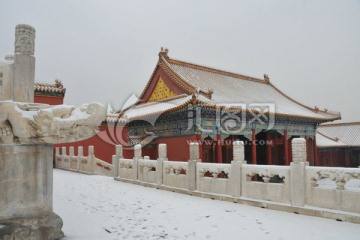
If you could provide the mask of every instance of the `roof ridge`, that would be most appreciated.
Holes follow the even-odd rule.
[[[347,122],[343,123],[334,123],[322,124],[317,127],[328,127],[343,126],[349,126],[360,125],[360,122]]]
[[[55,85],[55,83],[44,82],[40,82],[36,81],[36,82],[33,83],[36,84],[40,84],[51,85]]]
[[[152,73],[149,79],[146,84],[146,85],[141,94],[139,99],[142,99],[144,97],[145,93],[151,82],[151,81],[153,78],[155,74],[157,69],[158,69],[160,61],[160,59],[159,59],[155,67],[155,68]]]
[[[189,104],[191,104],[191,99],[189,99],[189,100],[179,105],[174,105],[174,107],[168,109],[156,111],[156,112],[142,114],[132,118],[130,119],[138,119],[144,117],[145,117],[167,113],[178,110],[188,105]],[[119,114],[119,118],[124,119],[122,115],[123,114]],[[160,102],[156,102],[154,103],[158,103]]]
[[[318,133],[318,134],[323,136],[324,137],[336,142],[339,142],[341,140],[337,137],[333,138],[329,136],[325,135],[327,134],[322,133],[317,130],[316,133]]]
[[[196,86],[192,83],[188,81],[178,74],[176,74],[178,73],[171,68],[171,64],[168,62],[169,58],[166,58],[161,56],[161,60],[168,66],[166,67],[169,67],[172,72],[183,81],[190,85],[191,86],[192,86],[195,90],[197,86]]]
[[[142,103],[138,102],[135,104],[129,107],[118,112],[117,113],[117,114],[121,114],[125,112],[130,109],[140,109],[144,107],[155,105],[161,103],[163,103],[170,102],[170,101],[182,98],[185,98],[190,96],[184,93],[184,94],[177,95],[169,98],[162,99],[158,101],[150,102],[144,102]]]
[[[266,83],[268,82],[263,79],[258,78],[241,74],[228,71],[219,69],[212,67],[206,66],[188,62],[181,60],[175,59],[168,57],[166,59],[169,63],[177,65],[181,65],[209,72],[217,74],[219,74],[232,77],[237,78],[244,80],[254,81],[259,83],[268,84]]]

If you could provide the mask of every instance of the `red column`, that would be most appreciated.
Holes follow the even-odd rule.
[[[252,164],[257,164],[256,149],[256,134],[255,129],[252,129]]]
[[[289,165],[292,161],[292,155],[293,157],[292,148],[292,138],[288,139],[288,145],[289,157],[288,155],[289,159]]]
[[[278,145],[278,132],[276,132],[275,135],[274,142],[275,158],[273,162],[274,165],[278,165],[279,164],[279,160]]]
[[[288,140],[287,137],[287,130],[284,130],[283,143],[284,143],[283,147],[284,145],[284,155],[285,165],[290,165],[289,156]]]
[[[314,134],[313,146],[314,162],[314,166],[319,166],[318,158],[317,153],[316,141],[316,137]]]
[[[221,135],[219,134],[218,133],[216,139],[217,155],[217,161],[218,163],[222,163],[223,162],[222,159],[222,146]]]
[[[202,162],[204,160],[203,157],[203,147],[201,134],[196,134],[196,139],[199,145],[199,156]]]
[[[267,158],[267,165],[272,165],[272,149],[271,134],[270,132],[267,132],[267,143],[266,148],[267,152],[266,150]]]

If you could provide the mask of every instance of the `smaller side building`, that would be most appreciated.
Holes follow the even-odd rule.
[[[62,82],[59,80],[55,80],[55,84],[45,83],[41,83],[35,82],[34,87],[34,102],[37,103],[42,103],[52,105],[61,105],[64,103],[64,99],[66,90],[63,86]]]
[[[316,135],[317,143],[317,151],[319,164],[320,166],[341,167],[360,167],[360,122],[348,122],[350,123],[345,123],[323,124],[318,127]]]

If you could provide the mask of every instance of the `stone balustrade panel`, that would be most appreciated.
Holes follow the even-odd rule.
[[[55,158],[56,161],[55,166],[58,168],[62,168],[62,166],[63,164],[61,155],[56,155]]]
[[[87,157],[85,156],[81,156],[83,157],[79,157],[79,171],[84,172],[89,172],[89,162]]]
[[[242,197],[255,199],[260,200],[272,201],[276,202],[285,203],[290,203],[290,166],[280,166],[258,165],[247,165],[242,165],[241,174],[242,178],[241,181]]]
[[[144,159],[142,158],[138,160],[138,180],[142,182],[152,183],[156,183],[156,170],[157,162],[156,160]]]
[[[71,165],[70,156],[64,156],[63,159],[63,168],[66,169],[71,169]]]
[[[83,156],[82,152],[82,148],[80,146],[79,156],[74,156],[74,148],[70,148],[69,154],[67,155],[65,147],[61,147],[61,155],[59,150],[56,150],[55,161],[56,159],[56,167],[59,168],[75,171],[79,171],[85,173],[95,173],[107,176],[113,176],[114,169],[113,165],[92,156]],[[94,162],[92,163],[90,159],[94,159]],[[90,167],[93,163],[93,168]]]
[[[198,191],[211,193],[218,194],[231,195],[231,191],[230,174],[231,164],[204,163],[198,162],[196,168],[196,183]]]
[[[113,165],[101,160],[97,158],[95,158],[95,172],[100,174],[103,175],[112,177],[114,173]]]
[[[163,184],[166,186],[183,189],[187,189],[187,177],[188,163],[186,162],[165,161],[164,161],[163,164]]]
[[[352,168],[316,167],[306,167],[306,203],[313,206],[338,210],[360,213],[360,169]]]
[[[71,156],[73,157],[69,157],[70,163],[70,168],[73,170],[77,171],[79,170],[78,157],[76,156]]]
[[[119,176],[120,178],[129,179],[133,179],[133,163],[134,163],[133,159],[128,159],[120,158],[119,163]]]

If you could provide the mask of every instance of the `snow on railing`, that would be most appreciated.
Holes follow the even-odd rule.
[[[248,198],[278,202],[286,203],[290,203],[291,199],[290,194],[290,166],[279,166],[257,165],[246,165],[248,164],[242,166],[242,171],[241,173],[242,177],[241,182],[242,196]]]
[[[90,172],[88,161],[88,157],[86,156],[79,156],[79,172],[85,172],[83,173]]]
[[[134,179],[133,174],[133,159],[128,159],[120,158],[119,161],[119,173],[118,171],[119,177],[126,179]]]
[[[242,171],[242,173],[244,177],[247,182],[254,181],[259,181],[260,179],[265,183],[279,183],[284,184],[289,178],[289,173],[290,169],[289,166],[264,165],[244,165]],[[258,179],[254,179],[255,175]]]
[[[306,167],[306,196],[307,204],[315,206],[346,211],[351,211],[360,213],[360,205],[358,204],[360,200],[360,169],[356,168],[314,167]]]
[[[188,167],[188,163],[186,162],[165,161],[163,163],[163,183],[164,185],[176,188],[186,189],[187,187],[187,175],[186,177]]]
[[[217,194],[231,195],[230,175],[231,165],[229,164],[207,163],[197,163],[196,172],[197,170],[197,190],[203,192],[207,192]]]
[[[113,176],[114,172],[113,165],[99,159],[95,157],[94,152],[94,147],[89,145],[88,152],[89,152],[88,156],[83,156],[83,147],[81,146],[78,147],[78,153],[77,157],[74,153],[74,147],[70,145],[69,150],[69,154],[67,155],[66,147],[61,147],[61,154],[58,146],[55,151],[55,161],[56,159],[55,167],[68,170],[85,173],[92,174],[99,174],[109,176]]]
[[[247,164],[244,158],[244,146],[242,142],[236,141],[233,146],[234,159],[230,164],[202,163],[200,159],[199,143],[190,143],[190,157],[188,162],[167,161],[165,144],[159,144],[159,156],[157,160],[151,160],[147,157],[142,158],[140,145],[135,146],[134,159],[123,159],[122,154],[122,146],[117,146],[116,155],[113,156],[114,170],[114,179],[119,180],[129,180],[133,182],[150,183],[155,187],[164,187],[171,190],[185,191],[192,194],[196,191],[212,197],[218,196],[231,197],[238,199],[250,199],[254,201],[267,201],[287,204],[298,207],[303,207],[307,204],[312,206],[347,211],[360,214],[360,169],[339,168],[310,167],[306,159],[306,140],[301,138],[292,139],[292,161],[290,166],[257,165]]]
[[[142,159],[141,157],[138,161],[138,180],[142,182],[152,183],[156,183],[156,171],[157,161],[155,160],[150,160],[149,157],[146,156]]]
[[[114,169],[113,170],[113,165],[99,159],[95,157],[95,171],[96,173],[100,173],[102,175],[108,176],[112,177]]]
[[[199,177],[210,177],[215,179],[218,178],[225,178],[225,179],[229,178],[230,171],[231,165],[229,164],[208,163],[199,163],[201,162],[197,163],[197,171],[199,175]]]
[[[310,177],[311,185],[313,187],[321,187],[324,185],[328,185],[326,184],[321,184],[321,179],[325,179],[327,178],[335,183],[336,187],[336,189],[340,190],[344,190],[347,183],[348,182],[352,179],[359,179],[360,181],[360,169],[339,168],[313,167],[309,167],[308,166],[307,171]]]

